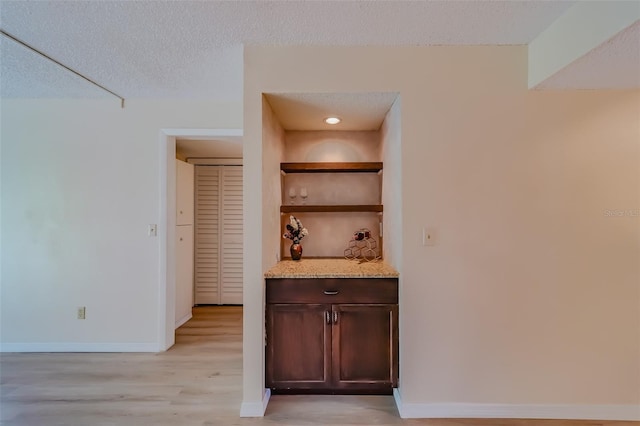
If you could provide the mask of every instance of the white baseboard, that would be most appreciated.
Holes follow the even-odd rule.
[[[21,352],[27,352],[31,353],[38,352],[70,352],[68,353],[78,352],[159,352],[158,343],[152,343],[61,343],[54,342],[50,343],[4,343],[0,344],[0,352],[14,353]]]
[[[270,397],[271,393],[271,389],[267,388],[263,396],[263,400],[260,402],[251,402],[253,403],[246,402],[242,402],[240,412],[240,417],[263,417],[267,407]]]
[[[177,329],[191,319],[193,315],[192,312],[189,312],[188,314],[179,319],[175,322],[175,329]]]
[[[394,388],[394,398],[401,418],[513,418],[536,419],[560,419],[640,421],[640,405],[599,405],[545,404],[488,404],[466,403],[403,403],[399,391]]]

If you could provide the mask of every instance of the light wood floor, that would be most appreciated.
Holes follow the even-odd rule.
[[[242,349],[241,335],[242,307],[199,307],[194,309],[194,318],[177,331],[176,345],[167,352],[158,354],[0,354],[1,400],[0,424],[6,426],[126,426],[265,425],[299,426],[378,425],[478,426],[616,426],[639,424],[632,422],[509,420],[455,420],[399,419],[392,396],[272,396],[265,418],[238,418],[241,399]]]

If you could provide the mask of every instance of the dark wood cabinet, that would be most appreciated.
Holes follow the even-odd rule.
[[[268,386],[279,389],[323,389],[330,379],[331,346],[326,343],[331,341],[331,325],[327,317],[330,306],[319,304],[270,304],[267,308],[267,376]]]
[[[366,304],[339,304],[332,307],[336,321],[332,330],[332,386],[341,390],[356,390],[377,389],[392,392],[392,388],[396,386],[397,368],[397,305],[393,304],[370,305]]]
[[[267,279],[266,356],[266,385],[275,392],[308,393],[370,393],[391,394],[393,387],[397,387],[398,367],[398,330],[397,279]]]

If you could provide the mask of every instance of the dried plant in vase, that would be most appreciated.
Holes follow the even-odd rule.
[[[292,240],[292,244],[290,250],[292,260],[300,260],[302,255],[302,247],[299,242],[306,236],[308,235],[308,230],[303,227],[301,223],[295,216],[291,215],[290,218],[290,223],[286,225],[286,231],[283,235],[283,239],[284,238]]]

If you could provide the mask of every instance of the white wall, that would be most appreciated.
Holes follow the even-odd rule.
[[[264,92],[345,92],[398,91],[402,100],[402,228],[385,231],[402,233],[402,264],[400,386],[401,409],[407,416],[582,417],[637,418],[640,396],[639,271],[640,243],[640,184],[638,179],[640,91],[531,92],[527,90],[527,49],[523,46],[439,47],[375,47],[355,48],[247,47],[245,51],[245,132],[250,149],[261,149],[259,95]],[[244,355],[263,351],[262,337],[251,328],[265,313],[253,311],[244,313],[252,339],[245,340]],[[252,367],[252,377],[245,377],[245,404],[263,384],[263,365]],[[438,234],[435,247],[421,246],[421,227],[433,227]],[[262,164],[259,158],[250,158],[245,165],[256,180]],[[257,202],[254,210],[247,210],[248,221],[255,221],[265,212]],[[245,290],[253,300],[263,297],[261,285],[255,285]],[[609,210],[622,211],[622,217],[611,217]],[[276,247],[261,245],[263,251],[273,251]]]
[[[638,2],[628,1],[579,1],[558,18],[544,31],[528,44],[528,84],[530,88],[537,87],[555,74],[591,51],[608,42],[626,29],[637,23],[640,18],[640,6]],[[639,82],[637,78],[628,78],[622,77],[622,80]],[[625,69],[617,71],[623,76],[629,75]],[[618,82],[610,82],[610,87],[620,87]],[[608,76],[617,75],[612,73]]]
[[[164,235],[153,238],[147,236],[147,225],[160,221],[160,155],[159,132],[161,128],[230,128],[243,126],[240,105],[218,105],[202,101],[158,101],[128,100],[126,108],[121,109],[118,102],[107,100],[3,100],[1,123],[2,230],[1,323],[2,350],[158,350],[158,327],[159,241]],[[86,321],[76,320],[77,306],[86,306]]]

